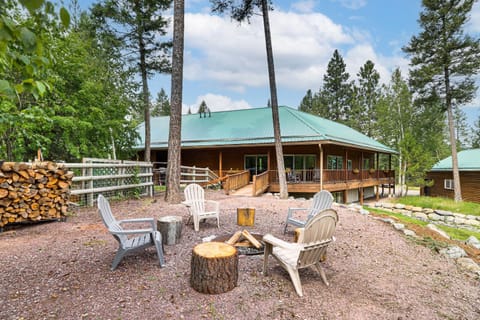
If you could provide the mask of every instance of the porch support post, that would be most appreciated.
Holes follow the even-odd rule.
[[[348,165],[348,151],[345,147],[345,155],[344,172],[344,181],[348,183],[348,167],[347,169]]]
[[[363,187],[360,187],[360,205],[362,205],[363,207],[364,201],[364,191]]]
[[[223,159],[223,155],[221,150],[219,153],[219,177],[222,177],[223,175],[223,164],[222,166]]]
[[[320,159],[320,191],[323,190],[323,149],[321,144],[319,144],[320,157],[319,161]]]

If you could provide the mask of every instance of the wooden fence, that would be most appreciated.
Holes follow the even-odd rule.
[[[153,164],[144,162],[113,160],[97,159],[88,158],[82,163],[66,163],[65,167],[74,172],[70,201],[81,206],[93,206],[97,196],[101,193],[110,198],[119,197],[146,196],[153,196]]]

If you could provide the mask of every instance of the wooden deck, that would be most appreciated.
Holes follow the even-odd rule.
[[[236,196],[252,196],[253,190],[253,184],[251,183],[247,185],[236,190],[233,190],[229,191],[229,195]]]

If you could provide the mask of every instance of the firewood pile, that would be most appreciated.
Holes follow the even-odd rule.
[[[58,219],[64,217],[67,211],[71,185],[73,176],[73,172],[67,170],[64,165],[51,162],[19,163],[17,162],[0,162],[0,227],[12,223]]]

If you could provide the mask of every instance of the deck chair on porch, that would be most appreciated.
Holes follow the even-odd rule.
[[[185,200],[183,203],[188,209],[191,218],[193,218],[194,228],[195,231],[199,231],[199,224],[201,220],[208,218],[215,218],[217,221],[217,228],[219,228],[219,202],[212,200],[205,200],[204,189],[200,185],[192,183],[187,186],[184,190]]]
[[[115,270],[122,259],[126,254],[152,246],[155,246],[161,268],[165,265],[164,259],[161,233],[157,229],[154,218],[140,218],[134,219],[116,220],[112,213],[108,200],[103,195],[99,195],[97,200],[98,210],[103,221],[108,230],[119,243],[119,247],[111,266],[111,270]],[[150,228],[136,229],[124,229],[121,224],[134,224],[141,223],[145,225],[150,224]]]
[[[329,191],[323,190],[314,195],[312,202],[311,208],[289,208],[287,213],[287,217],[284,230],[284,235],[287,231],[288,225],[292,225],[298,227],[304,227],[309,220],[317,213],[322,210],[326,209],[331,208],[334,199],[332,195]],[[295,213],[299,211],[308,211],[308,215],[306,220],[301,220],[297,217],[295,217]]]
[[[297,294],[303,297],[303,291],[299,274],[299,269],[315,266],[325,285],[329,286],[326,276],[321,264],[326,254],[327,247],[334,239],[333,235],[339,217],[334,209],[327,209],[320,212],[307,222],[303,231],[297,243],[290,243],[277,238],[270,234],[266,234],[263,238],[265,244],[263,273],[267,276],[268,270],[268,258],[270,254],[276,259],[283,268],[287,270],[292,281]]]

